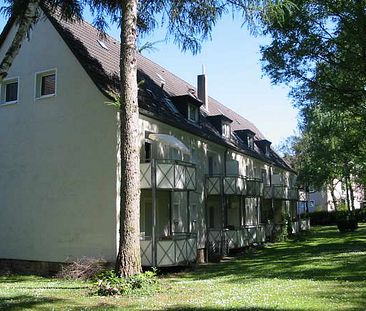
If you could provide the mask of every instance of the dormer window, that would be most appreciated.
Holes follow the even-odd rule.
[[[252,136],[247,136],[247,145],[249,149],[253,150],[254,148],[254,137]]]
[[[194,105],[190,104],[188,104],[188,120],[192,121],[193,122],[198,122],[198,107]]]
[[[216,129],[222,136],[226,138],[230,138],[231,136],[231,128],[230,124],[232,123],[232,120],[226,116],[222,114],[221,115],[207,116],[206,118]]]
[[[227,123],[223,123],[222,126],[222,135],[227,138],[230,138],[231,132],[230,125]]]
[[[262,153],[267,157],[271,156],[270,155],[270,148],[271,142],[267,140],[264,139],[256,141],[256,143]]]
[[[197,123],[199,122],[199,110],[202,103],[201,101],[190,94],[186,94],[184,95],[174,96],[170,98],[171,101],[174,105],[177,111],[178,111],[188,120],[192,122]]]
[[[241,140],[246,147],[251,150],[254,150],[254,140],[255,132],[254,132],[249,129],[243,129],[241,130],[236,130],[235,133]]]

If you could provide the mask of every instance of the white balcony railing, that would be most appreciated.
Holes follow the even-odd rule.
[[[242,176],[225,176],[220,175],[216,176],[208,176],[206,179],[206,188],[207,194],[212,195],[218,195],[222,193],[229,195],[240,195],[258,197],[262,196],[263,190],[263,182],[259,179],[252,179]]]
[[[183,265],[195,261],[197,256],[197,235],[193,233],[174,233],[173,235],[158,238],[155,245],[151,237],[141,237],[140,243],[141,259],[142,266],[148,266],[163,267]],[[154,254],[156,257],[156,262],[154,259]]]
[[[171,160],[154,160],[149,163],[140,163],[140,189],[151,189],[153,186],[154,181],[157,189],[178,190],[196,190],[196,168],[194,164],[186,162]]]

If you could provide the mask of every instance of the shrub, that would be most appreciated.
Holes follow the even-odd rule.
[[[342,232],[349,232],[354,231],[358,228],[358,224],[357,219],[354,215],[348,214],[346,215],[339,215],[339,217],[337,220],[337,226],[339,231]]]
[[[358,222],[366,222],[366,208],[361,208],[363,209],[359,209],[355,211],[356,219],[357,217]]]
[[[337,212],[317,211],[319,212],[314,212],[309,214],[311,226],[324,225],[335,225],[337,220]]]
[[[104,259],[98,258],[83,257],[72,262],[67,264],[63,265],[61,271],[55,276],[57,277],[72,280],[93,280],[101,272],[106,269],[107,263]]]
[[[97,291],[98,295],[105,296],[122,295],[126,295],[131,293],[136,290],[146,293],[150,291],[155,288],[157,283],[157,279],[156,270],[151,271],[147,271],[134,276],[128,278],[124,278],[117,276],[113,270],[106,270],[100,274],[97,278]]]
[[[326,211],[314,212],[309,214],[310,219],[311,223],[311,226],[324,225],[335,225],[337,224],[339,219],[345,218],[351,213],[347,210],[339,210],[337,211],[328,212]],[[358,222],[366,222],[366,209],[361,209],[353,211],[353,214],[357,221]]]

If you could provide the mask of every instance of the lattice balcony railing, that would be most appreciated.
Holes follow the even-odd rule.
[[[207,194],[212,195],[220,195],[222,191],[224,194],[231,195],[241,195],[251,197],[258,197],[262,195],[263,191],[263,182],[259,179],[250,179],[246,177],[242,176],[225,176],[219,175],[217,176],[210,176],[206,177],[206,188]]]
[[[194,233],[175,233],[174,235],[159,238],[154,245],[151,237],[145,237],[141,238],[140,244],[141,258],[142,266],[153,266],[160,267],[175,266],[195,261],[197,254],[197,235]],[[156,252],[156,263],[153,258],[154,251]],[[154,250],[155,246],[157,250]]]
[[[196,168],[194,164],[189,163],[180,161],[170,160],[156,160],[150,163],[140,163],[140,185],[141,189],[151,189],[153,186],[153,178],[155,177],[156,187],[157,189],[178,190],[196,190]],[[155,171],[155,176],[152,175]]]

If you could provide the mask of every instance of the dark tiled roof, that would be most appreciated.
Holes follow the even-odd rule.
[[[248,129],[255,133],[257,140],[265,139],[261,132],[249,121],[230,109],[209,96],[208,112],[201,106],[201,122],[196,124],[189,121],[171,107],[167,99],[173,96],[191,95],[196,96],[196,88],[167,70],[138,53],[138,80],[143,81],[139,88],[139,104],[141,113],[217,143],[221,144],[272,164],[291,170],[289,166],[272,150],[269,157],[265,157],[256,146],[254,150],[249,150],[235,134],[230,140],[224,138],[204,116],[222,115],[233,121],[231,125],[232,131]],[[120,45],[117,40],[109,36],[102,37],[97,29],[85,21],[79,21],[72,23],[59,20],[53,16],[48,16],[51,22],[75,56],[101,92],[108,96],[110,91],[118,91],[119,85],[119,53]],[[0,47],[13,22],[12,18],[5,27],[3,32],[0,36]]]

